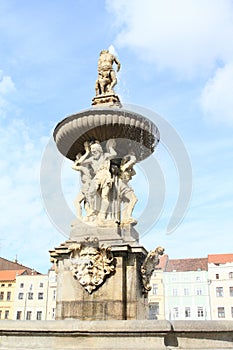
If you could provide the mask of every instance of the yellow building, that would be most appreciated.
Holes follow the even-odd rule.
[[[2,270],[4,271],[0,271],[0,319],[12,319],[12,310],[14,299],[15,286],[16,280],[16,276],[24,274],[27,271],[23,270]]]
[[[4,258],[0,257],[0,319],[13,319],[13,307],[15,296],[16,277],[24,275],[35,275],[39,274],[38,272],[21,264],[18,263],[17,260],[13,261],[8,260]]]
[[[160,258],[160,262],[158,266],[156,266],[155,271],[154,271],[150,281],[151,289],[148,295],[149,311],[148,319],[156,319],[161,320],[165,319],[165,314],[164,293],[163,272],[167,264],[168,259],[168,255],[164,255]]]

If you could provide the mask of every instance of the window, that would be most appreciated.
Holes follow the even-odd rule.
[[[223,297],[223,287],[216,287],[216,296],[219,297]]]
[[[9,290],[7,293],[7,301],[10,301],[11,299],[11,292]]]
[[[9,317],[9,310],[5,310],[5,319],[8,319]]]
[[[41,282],[40,281],[39,287],[42,288],[43,287],[43,283]]]
[[[196,280],[199,281],[200,281],[201,277],[200,279],[200,276],[196,276]]]
[[[232,298],[233,296],[233,287],[229,287],[229,293]]]
[[[233,279],[233,272],[229,272],[229,279]]]
[[[3,300],[4,298],[4,292],[0,292],[0,300]]]
[[[200,296],[203,295],[203,291],[202,288],[197,288],[196,293],[196,295]]]
[[[1,287],[5,287],[5,284],[1,284]]]
[[[33,300],[33,294],[34,293],[30,292],[28,294],[28,300]]]
[[[154,295],[158,295],[158,284],[153,284],[152,289],[153,296]]]
[[[24,287],[24,283],[20,283],[20,288],[23,288]]]
[[[2,317],[2,310],[0,310],[0,320]]]
[[[190,307],[185,307],[185,316],[186,318],[190,318],[191,314],[191,312]]]
[[[231,307],[231,316],[233,319],[233,307]]]
[[[52,308],[52,319],[55,319],[55,308]],[[232,307],[232,309],[233,309],[233,308]]]
[[[157,319],[158,319],[157,315],[159,315],[159,303],[149,303],[149,318],[150,320]],[[55,314],[54,315],[55,317]]]
[[[26,316],[26,320],[31,320],[32,315],[32,311],[27,311]]]
[[[218,317],[221,318],[225,318],[225,311],[224,307],[218,307]]]
[[[189,294],[189,289],[188,288],[184,288],[184,296],[188,296]]]
[[[22,315],[22,311],[17,311],[16,318],[17,320],[21,320]]]
[[[53,300],[56,300],[56,290],[53,290]]]
[[[204,312],[203,307],[198,307],[197,311],[198,315],[199,318],[204,316]]]
[[[9,285],[8,283],[8,287],[12,287],[12,286],[11,282]]]
[[[41,300],[43,299],[43,292],[39,292],[38,295],[38,299]]]
[[[219,279],[219,274],[216,274],[216,279]]]
[[[36,319],[38,320],[42,320],[42,311],[37,311],[37,314]]]
[[[173,296],[177,296],[178,295],[178,291],[177,288],[173,288]]]
[[[19,292],[21,293],[18,294],[18,299],[22,300],[23,299],[24,293]]]
[[[179,308],[178,307],[174,307],[173,310],[173,318],[175,319],[179,317]]]

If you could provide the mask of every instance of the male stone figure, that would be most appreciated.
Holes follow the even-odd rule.
[[[121,64],[118,59],[112,54],[107,50],[103,50],[100,52],[100,56],[98,62],[98,78],[96,82],[95,91],[96,89],[96,95],[114,93],[113,88],[116,84],[117,80],[115,72],[113,68],[113,65],[114,61],[117,66],[117,73],[120,69]]]
[[[115,145],[115,140],[110,139],[106,144],[106,148],[107,152],[104,153],[102,147],[98,141],[91,144],[87,143],[85,145],[85,154],[80,158],[75,161],[74,169],[79,171],[79,166],[85,167],[90,166],[92,170],[93,176],[91,179],[88,194],[85,195],[86,199],[90,198],[89,199],[89,205],[92,210],[92,213],[88,215],[97,215],[97,211],[93,204],[94,200],[97,199],[97,195],[101,196],[100,197],[101,201],[98,217],[99,223],[105,220],[109,204],[109,192],[112,185],[112,179],[110,171],[110,160],[114,158],[117,154],[114,149]]]

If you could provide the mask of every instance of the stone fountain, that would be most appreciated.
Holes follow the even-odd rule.
[[[164,250],[161,246],[148,253],[144,247],[139,243],[139,235],[135,228],[137,222],[133,217],[133,209],[138,199],[129,183],[135,174],[134,165],[148,157],[153,153],[159,141],[159,132],[156,126],[146,116],[124,109],[118,96],[113,89],[117,82],[114,64],[120,69],[120,61],[107,50],[102,50],[98,62],[98,76],[95,87],[96,95],[93,99],[91,108],[69,116],[57,124],[54,131],[54,139],[58,149],[62,154],[73,162],[72,169],[80,173],[81,181],[81,188],[75,200],[76,220],[71,223],[70,239],[50,251],[51,260],[55,265],[57,276],[57,308],[56,319],[105,320],[142,320],[147,318],[147,295],[150,288],[150,278]]]

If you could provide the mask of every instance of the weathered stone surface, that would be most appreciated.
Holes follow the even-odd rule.
[[[73,278],[72,271],[72,262],[67,252],[67,256],[63,255],[57,262],[57,306],[56,319],[67,319],[71,318],[83,320],[102,320],[143,319],[147,319],[147,298],[143,293],[143,288],[140,268],[147,252],[140,246],[132,247],[126,244],[119,245],[113,245],[111,251],[115,260],[115,272],[97,289],[90,293],[82,287],[78,281]]]
[[[110,244],[129,243],[132,245],[138,244],[139,239],[139,235],[132,225],[125,225],[122,227],[116,224],[114,227],[101,227],[93,226],[87,223],[82,222],[79,220],[77,220],[72,223],[72,228],[70,234],[70,239],[74,241],[79,241],[83,240],[86,236],[93,237],[98,237],[99,241],[104,244]]]
[[[79,321],[75,320],[51,321],[9,321],[1,320],[0,325],[0,349],[9,350],[15,349],[19,350],[32,349],[54,350],[93,349],[127,349],[160,350],[164,349],[203,350],[209,349],[213,350],[228,349],[233,349],[233,322],[229,321],[220,322],[210,321],[193,321],[187,322],[187,326],[185,321],[175,321],[173,324],[167,321]]]

